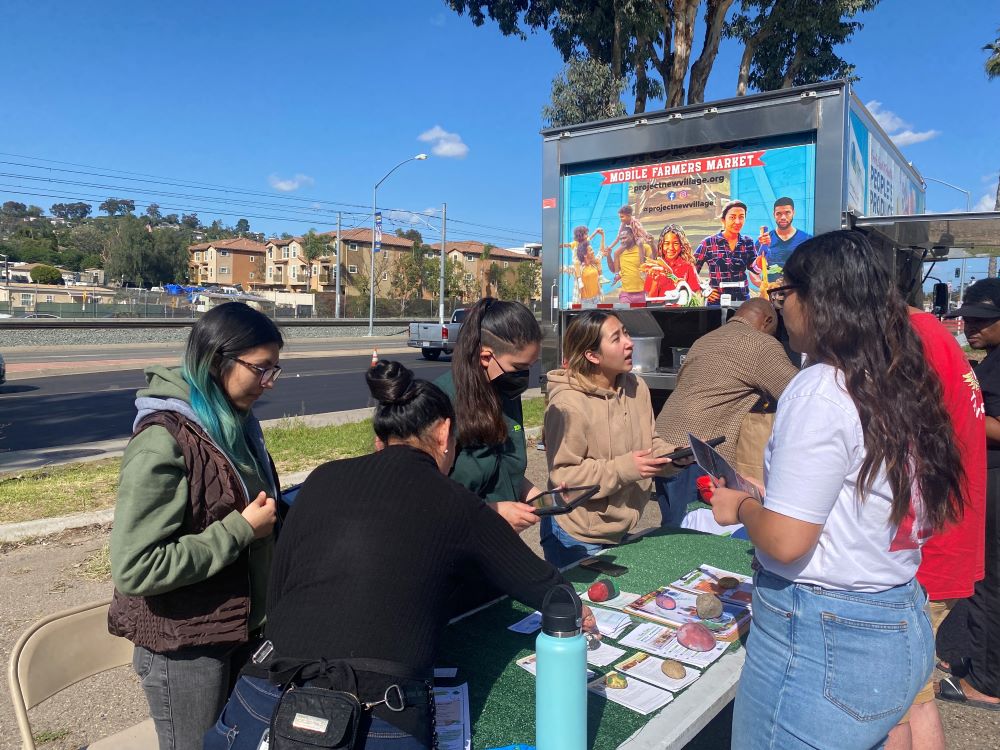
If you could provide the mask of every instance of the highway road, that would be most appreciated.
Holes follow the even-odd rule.
[[[61,447],[128,437],[133,420],[135,391],[146,384],[141,369],[16,380],[0,387],[0,468],[6,452]],[[260,420],[361,408],[371,404],[363,373],[370,363],[370,355],[283,359],[283,372],[275,387],[259,400],[254,410]],[[428,362],[415,352],[390,355],[410,367],[419,377],[432,380],[450,368],[450,361]],[[532,373],[532,387],[538,386],[538,365]]]

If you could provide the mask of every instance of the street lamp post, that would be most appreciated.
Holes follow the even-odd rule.
[[[923,177],[924,182],[929,181],[941,184],[965,194],[966,198],[966,212],[972,212],[972,201],[971,192],[962,188],[942,180],[935,178],[924,176]]]
[[[373,206],[370,263],[369,275],[370,289],[369,328],[367,336],[374,336],[375,292],[376,279],[375,264],[377,208],[377,189],[394,171],[404,164],[416,160],[427,160],[427,155],[422,153],[402,161],[386,173],[373,187]]]

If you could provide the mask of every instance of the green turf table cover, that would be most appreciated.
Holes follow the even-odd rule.
[[[531,613],[530,609],[509,599],[503,600],[454,624],[447,629],[437,661],[437,666],[458,668],[457,678],[445,684],[468,682],[474,749],[501,747],[518,743],[532,745],[535,737],[534,717],[535,677],[515,664],[515,660],[534,652],[536,633],[529,635],[512,632],[506,628]],[[627,573],[614,579],[621,590],[641,595],[668,583],[703,563],[738,573],[751,574],[752,545],[745,541],[683,530],[656,530],[622,546],[606,551],[605,558],[630,568]],[[588,748],[595,750],[613,750],[655,715],[644,716],[588,692]],[[580,593],[601,574],[574,567],[564,574]],[[699,680],[711,680],[711,666]],[[628,648],[622,660],[636,651]]]

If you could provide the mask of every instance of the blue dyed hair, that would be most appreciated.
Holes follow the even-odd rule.
[[[265,315],[243,303],[231,302],[216,307],[204,314],[193,327],[189,336],[182,366],[182,375],[190,387],[190,404],[209,435],[242,470],[249,471],[260,469],[245,437],[243,423],[245,417],[230,402],[222,386],[222,376],[237,364],[231,359],[262,345],[277,344],[279,348],[283,346],[283,338],[276,324]]]

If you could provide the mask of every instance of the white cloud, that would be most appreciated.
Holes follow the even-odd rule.
[[[440,125],[436,125],[418,136],[418,140],[432,143],[431,153],[438,157],[451,158],[463,158],[469,153],[469,148],[463,141],[459,134],[446,131]]]
[[[894,112],[884,108],[881,102],[877,100],[871,100],[864,105],[883,129],[898,147],[903,147],[932,139],[940,135],[941,131],[932,129],[924,131],[915,131],[912,124],[904,120]]]
[[[290,178],[282,178],[275,174],[271,174],[268,179],[270,186],[275,189],[282,192],[291,192],[299,189],[303,187],[312,187],[315,183],[314,178],[304,174],[299,173]]]
[[[993,184],[989,186],[988,191],[973,205],[973,211],[981,212],[994,211],[996,207],[997,187],[998,176],[994,175],[992,182]]]
[[[935,130],[916,132],[908,129],[898,133],[889,133],[890,137],[898,147],[902,147],[926,141],[940,135],[941,131]]]
[[[427,221],[427,217],[433,217],[441,209],[432,208],[428,208],[421,212],[415,212],[399,210],[392,210],[387,212],[386,216],[387,220],[399,224],[420,225],[433,226]]]

